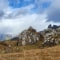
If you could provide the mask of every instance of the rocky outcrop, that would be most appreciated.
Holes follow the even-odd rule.
[[[24,30],[19,36],[19,38],[21,45],[33,44],[40,40],[40,35],[37,31],[36,33],[36,30],[31,27],[27,30]]]
[[[60,44],[60,27],[56,27],[56,28],[57,29],[53,28],[54,29],[50,28],[43,31],[45,33],[41,34],[44,36],[44,40],[42,44],[45,46],[51,46],[55,45]],[[55,26],[55,25],[54,24],[54,26]],[[49,27],[50,27],[50,26],[49,25]]]
[[[38,32],[34,29],[35,28],[30,27],[26,30],[22,31],[18,36],[10,40],[14,40],[12,41],[16,40],[18,42],[16,43],[18,47],[19,44],[19,46],[21,45],[25,46],[25,45],[37,43],[38,41],[42,41],[42,45],[45,46],[51,46],[55,45],[60,44],[60,27],[59,27],[55,29],[56,28],[52,29],[51,26],[51,25],[47,27],[50,27],[42,31]],[[54,24],[54,26],[55,26],[55,25]]]
[[[48,28],[55,29],[60,28],[60,26],[54,25],[52,27],[51,23],[48,27]]]

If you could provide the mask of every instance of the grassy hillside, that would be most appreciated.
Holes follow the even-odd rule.
[[[23,51],[23,48],[25,50],[36,49],[40,48],[42,41],[38,41],[38,42],[30,45],[20,46],[21,45],[17,46],[17,40],[15,41],[8,40],[0,42],[0,54],[3,53],[1,54],[6,53],[10,53],[19,52]]]
[[[60,45],[52,47],[42,49],[38,49],[37,47],[37,49],[33,49],[27,50],[23,48],[23,51],[21,51],[18,53],[19,52],[13,53],[1,54],[0,55],[0,60],[60,60]]]

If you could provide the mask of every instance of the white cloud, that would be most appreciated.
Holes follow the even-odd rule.
[[[3,10],[7,8],[8,6],[8,0],[0,0],[0,10]]]
[[[33,14],[31,14],[31,9],[34,8],[35,5],[34,4],[29,5],[25,7],[15,9],[17,8],[13,9],[11,7],[8,7],[8,5],[7,4],[5,6],[7,6],[5,7],[6,9],[4,9],[4,12],[5,13],[0,22],[0,31],[1,33],[5,33],[6,34],[6,33],[10,33],[14,35],[19,34],[22,30],[27,29],[29,26],[33,26],[34,28],[37,29],[37,31],[39,31],[42,30],[48,27],[47,27],[49,24],[58,24],[59,25],[60,23],[55,23],[55,22],[49,21],[48,23],[47,20],[49,19],[47,18],[47,13],[43,13],[43,14],[37,14],[37,13],[33,13]],[[42,1],[42,2],[48,2],[52,0],[39,0],[39,1]],[[41,2],[38,2],[38,0],[36,0],[36,2],[37,4]],[[54,5],[54,4],[51,4]],[[5,4],[5,3],[4,3]],[[40,7],[40,6],[39,6]],[[4,8],[4,7],[3,8]],[[6,7],[7,7],[7,8]]]
[[[53,3],[52,4],[51,7],[55,8],[59,8],[60,10],[60,0],[55,0],[51,2]]]
[[[22,15],[21,17],[19,16],[13,20],[13,19],[4,19],[0,22],[0,29],[2,31],[3,30],[4,31],[4,33],[12,33],[14,35],[15,34],[16,35],[16,34],[19,34],[22,30],[27,29],[29,26],[32,26],[38,30],[40,30],[40,27],[39,28],[37,28],[39,26],[42,25],[43,26],[43,24],[46,22],[46,15],[43,14],[42,15],[38,15],[38,14],[27,14],[27,15]],[[5,29],[4,28],[5,28]],[[3,29],[4,29],[4,30]],[[7,31],[6,31],[7,30]],[[3,32],[2,33],[3,33]]]
[[[47,9],[48,19],[49,21],[60,22],[60,0],[53,0],[51,6]]]
[[[35,28],[36,29],[38,30],[36,31],[42,31],[40,30],[46,29],[49,24],[55,24],[59,25],[60,23],[55,23],[51,21],[49,22],[47,22],[46,14],[26,14],[28,15],[24,15],[16,17],[13,21],[13,19],[3,19],[0,23],[0,31],[2,31],[2,33],[9,34],[17,35],[18,34],[25,29],[28,29],[30,25],[31,26]]]
[[[31,13],[31,9],[35,7],[33,6],[35,5],[31,4],[25,7],[18,8],[12,9],[11,7],[5,10],[6,11],[5,14],[4,18],[9,18],[7,19],[11,18],[9,19],[14,18],[15,18],[20,15],[30,14]]]
[[[47,8],[51,10],[56,9],[60,9],[60,0],[52,0],[52,2],[49,8]]]

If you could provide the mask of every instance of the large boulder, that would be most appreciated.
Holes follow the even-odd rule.
[[[24,45],[31,44],[35,43],[40,40],[40,35],[37,31],[36,33],[36,30],[31,27],[29,29],[25,30],[19,35],[19,39],[21,40],[21,44]]]
[[[56,32],[56,28],[55,30],[53,29],[51,29],[51,31],[44,34],[44,40],[42,44],[44,46],[52,46],[56,45],[60,43],[60,34],[57,30]]]

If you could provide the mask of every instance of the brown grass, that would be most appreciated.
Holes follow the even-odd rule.
[[[41,49],[31,49],[27,50],[23,48],[21,49],[24,50],[19,52],[13,53],[0,54],[0,60],[60,60],[60,46],[59,45],[57,46],[52,47]]]

